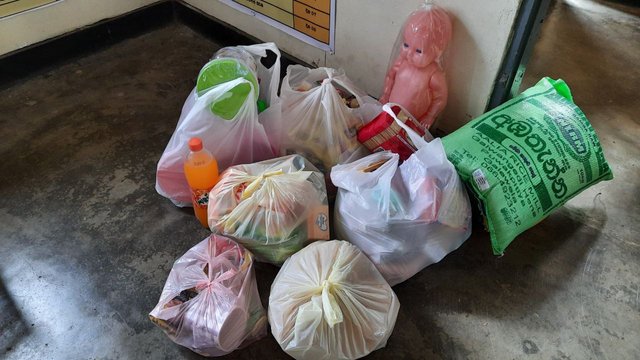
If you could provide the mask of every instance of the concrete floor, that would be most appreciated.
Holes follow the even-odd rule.
[[[139,359],[200,358],[173,343],[146,318],[158,299],[172,262],[207,234],[191,216],[154,192],[155,165],[173,130],[182,105],[197,72],[217,46],[182,25],[174,25],[122,43],[31,78],[0,92],[0,175],[0,359]],[[524,81],[528,86],[544,75],[563,78],[570,84],[576,100],[595,126],[617,178],[588,190],[517,239],[502,258],[492,256],[487,234],[478,228],[459,250],[395,288],[402,305],[396,327],[386,347],[373,353],[369,358],[630,359],[640,358],[640,194],[640,105],[637,92],[640,87],[640,20],[621,6],[610,8],[582,0],[556,3],[545,25]],[[226,358],[288,358],[270,336]],[[256,273],[264,303],[277,268],[259,263]]]

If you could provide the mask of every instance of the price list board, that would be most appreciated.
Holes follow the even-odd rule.
[[[335,0],[221,0],[237,9],[250,14],[306,42],[325,50],[333,51],[334,47],[335,10]]]

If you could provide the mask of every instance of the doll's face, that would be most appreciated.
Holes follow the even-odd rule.
[[[429,41],[429,36],[421,31],[416,32],[414,31],[405,31],[402,53],[409,63],[414,66],[420,68],[425,67],[435,61],[438,55],[438,50],[433,43]]]
[[[437,60],[442,54],[448,43],[451,37],[451,26],[449,17],[443,10],[436,8],[423,11],[417,11],[411,14],[404,27],[402,56],[406,59],[410,65],[420,68],[425,67]]]

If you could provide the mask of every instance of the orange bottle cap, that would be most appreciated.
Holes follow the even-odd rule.
[[[201,139],[197,137],[194,137],[190,139],[188,143],[189,149],[194,152],[202,150],[203,146],[202,141]]]

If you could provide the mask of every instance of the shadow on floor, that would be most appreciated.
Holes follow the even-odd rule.
[[[592,246],[601,235],[601,230],[607,220],[606,212],[600,206],[587,213],[564,206],[537,226],[518,237],[507,250],[508,255],[498,257],[491,254],[489,236],[482,228],[476,227],[472,236],[461,248],[449,255],[441,262],[427,268],[411,279],[394,288],[402,304],[396,328],[389,345],[396,349],[406,349],[406,357],[415,354],[415,342],[421,342],[421,353],[446,354],[456,358],[467,358],[473,354],[473,350],[466,348],[463,342],[450,336],[451,323],[443,323],[443,319],[465,318],[469,321],[461,326],[475,327],[472,318],[481,323],[500,323],[523,322],[525,317],[534,314],[552,298],[556,297],[576,278],[580,277],[582,266]],[[522,347],[527,351],[536,344],[524,339]],[[552,324],[531,324],[532,327],[547,326],[549,331],[554,331]],[[373,353],[372,358],[385,358],[382,354]]]
[[[0,277],[0,357],[3,357],[10,353],[17,344],[29,335],[30,330],[5,286],[3,281]]]

